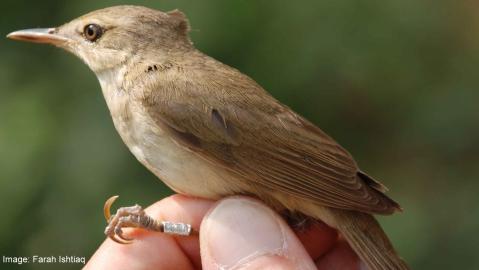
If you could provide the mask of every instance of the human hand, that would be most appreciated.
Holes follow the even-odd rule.
[[[222,269],[347,269],[366,269],[347,243],[337,236],[336,231],[322,223],[316,223],[305,231],[295,232],[274,212],[259,202],[250,198],[237,196],[224,199],[218,202],[179,195],[173,195],[154,204],[145,210],[151,217],[168,221],[188,223],[194,228],[199,228],[201,222],[200,236],[175,237],[161,233],[156,233],[138,229],[125,229],[125,235],[135,239],[134,243],[127,245],[120,245],[107,238],[87,264],[84,269],[203,269],[207,270]]]

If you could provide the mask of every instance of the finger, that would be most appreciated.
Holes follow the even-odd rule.
[[[105,240],[86,265],[84,269],[130,269],[134,270],[147,269],[177,269],[194,269],[193,265],[175,241],[173,237],[158,233],[146,233],[144,234],[136,234],[134,242],[130,244],[126,245],[116,243],[110,239]]]
[[[316,263],[319,270],[340,270],[349,269],[353,270],[368,269],[363,265],[358,257],[348,244],[347,242],[340,238],[335,245],[323,258],[319,259]]]
[[[180,237],[176,238],[162,233],[155,233],[148,231],[136,229],[125,229],[125,236],[135,238],[133,243],[129,245],[120,245],[109,239],[105,240],[89,261],[85,268],[88,269],[196,269],[200,265],[198,237]],[[191,224],[194,228],[198,228],[202,218],[209,208],[213,203],[207,200],[189,198],[179,195],[173,195],[154,204],[145,210],[147,214],[156,219],[182,222]]]
[[[148,212],[154,217],[163,220],[190,224],[194,230],[199,231],[200,225],[203,218],[207,212],[213,205],[214,201],[203,199],[189,197],[181,195],[172,195],[151,206],[151,212]],[[189,236],[187,237],[179,236],[175,238],[177,243],[192,263],[197,270],[201,268],[200,248],[198,236]],[[182,268],[174,268],[178,270]]]
[[[295,231],[298,238],[301,242],[305,248],[312,259],[315,260],[319,258],[325,254],[333,248],[338,238],[337,231],[332,228],[328,226],[324,223],[319,221],[315,221],[314,223],[309,226],[306,230],[300,229]]]
[[[259,202],[250,198],[234,196],[220,201],[213,208],[204,218],[200,232],[200,240],[203,269],[208,270],[219,269],[316,269],[315,265],[293,232],[288,226],[276,213]]]

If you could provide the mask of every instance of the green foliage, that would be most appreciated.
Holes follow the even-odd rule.
[[[197,47],[218,59],[241,70],[255,79],[276,97],[320,126],[352,152],[363,169],[387,185],[392,190],[389,194],[403,205],[406,212],[380,219],[399,251],[414,269],[479,269],[479,238],[475,237],[479,222],[478,170],[479,158],[479,115],[476,107],[479,96],[479,21],[477,17],[477,4],[473,1],[260,1],[138,1],[127,2],[165,10],[179,8],[189,16],[192,27],[191,35]],[[73,255],[89,257],[104,238],[102,208],[104,200],[114,194],[122,195],[118,205],[137,203],[148,205],[172,192],[136,161],[123,144],[115,131],[95,77],[79,60],[55,48],[15,42],[3,39],[0,43],[0,174],[0,254],[9,256],[50,255]],[[2,1],[1,34],[29,27],[58,25],[91,10],[118,4],[122,1],[8,1]],[[42,265],[27,265],[33,269]]]

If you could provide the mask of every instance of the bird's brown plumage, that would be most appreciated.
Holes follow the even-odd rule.
[[[199,53],[192,53],[185,59],[178,58],[165,70],[146,72],[139,77],[138,83],[132,91],[143,105],[148,114],[160,124],[169,127],[173,139],[202,157],[226,168],[241,176],[252,185],[258,185],[279,190],[296,197],[309,200],[331,207],[372,213],[389,214],[399,209],[399,205],[385,195],[381,186],[360,171],[352,156],[330,137],[315,126],[276,100],[251,79],[235,70]],[[203,65],[190,65],[193,61]],[[156,66],[164,66],[160,61]],[[154,89],[147,92],[141,89]]]

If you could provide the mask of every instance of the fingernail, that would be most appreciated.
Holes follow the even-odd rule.
[[[206,236],[207,248],[210,256],[221,269],[226,269],[235,268],[246,263],[259,256],[270,254],[280,254],[284,248],[284,234],[277,218],[273,211],[254,200],[241,198],[230,198],[223,201],[206,217],[203,229]]]

